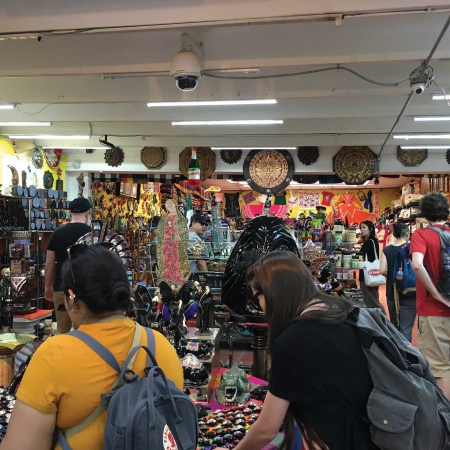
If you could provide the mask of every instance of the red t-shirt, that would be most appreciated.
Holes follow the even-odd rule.
[[[436,279],[440,279],[442,263],[441,260],[441,251],[440,238],[438,233],[432,230],[426,228],[417,230],[411,235],[410,254],[416,252],[424,254],[424,264],[430,272],[434,275]],[[429,316],[450,317],[450,309],[430,296],[418,279],[416,281],[416,307],[418,316]],[[446,231],[450,231],[450,228],[446,227]]]

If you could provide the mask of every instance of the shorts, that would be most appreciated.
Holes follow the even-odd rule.
[[[55,291],[54,294],[54,307],[56,316],[57,324],[57,333],[66,333],[70,331],[72,327],[72,323],[69,316],[67,312],[58,312],[58,308],[60,305],[64,305],[65,299],[65,293],[62,291]]]
[[[424,316],[418,316],[418,347],[420,351],[430,364],[430,368],[435,378],[450,378],[450,317]]]

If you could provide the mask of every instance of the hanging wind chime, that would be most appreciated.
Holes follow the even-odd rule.
[[[201,174],[200,166],[197,159],[196,148],[197,147],[192,147],[192,153],[190,162],[188,168],[188,185],[194,187],[198,187],[200,183],[200,172]]]

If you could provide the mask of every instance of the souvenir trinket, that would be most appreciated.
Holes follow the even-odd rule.
[[[216,391],[216,397],[219,403],[228,405],[239,404],[244,404],[250,399],[250,391],[251,385],[245,372],[236,365],[223,373],[218,387]]]

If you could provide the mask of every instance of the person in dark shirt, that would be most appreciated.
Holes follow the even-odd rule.
[[[416,312],[416,295],[408,297],[397,291],[398,297],[398,305],[395,301],[395,288],[394,283],[396,276],[393,272],[398,253],[407,246],[410,237],[409,228],[406,224],[400,223],[395,223],[393,227],[394,235],[397,243],[386,246],[381,253],[380,266],[380,273],[386,276],[386,296],[389,315],[389,319],[405,338],[410,342],[412,341],[412,330],[415,322]]]
[[[375,225],[370,221],[364,221],[360,223],[361,236],[363,240],[363,244],[361,248],[361,252],[365,261],[366,255],[369,262],[372,262],[379,257],[379,243],[376,234]],[[365,305],[370,308],[380,308],[386,315],[386,311],[379,301],[379,287],[370,287],[365,285],[364,276],[364,270],[360,268],[359,275],[360,286],[363,296]]]
[[[64,305],[65,295],[61,288],[61,267],[68,257],[67,252],[67,247],[71,246],[82,236],[91,231],[91,227],[87,224],[90,219],[90,212],[91,206],[88,200],[84,198],[77,198],[70,203],[71,222],[55,230],[50,238],[47,248],[45,271],[45,299],[50,302],[53,302],[57,321],[57,333],[66,333],[70,331],[72,324],[67,312],[58,311],[59,305]]]
[[[291,450],[295,431],[294,420],[298,425],[309,449],[334,450],[373,450],[378,448],[371,441],[366,412],[367,402],[373,387],[366,360],[355,329],[345,321],[352,306],[349,301],[340,297],[331,297],[318,290],[308,269],[298,257],[288,251],[275,251],[264,256],[248,270],[247,280],[252,290],[254,302],[258,300],[265,313],[269,329],[269,348],[272,362],[268,391],[260,417],[251,427],[243,440],[236,446],[236,450],[261,449],[276,436],[283,421],[286,436],[281,448]]]

